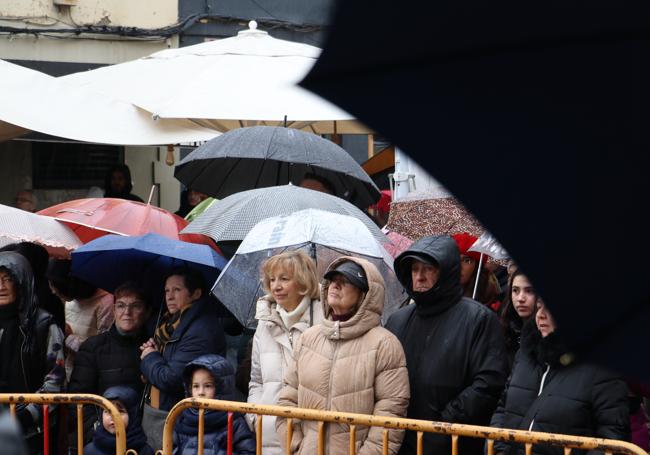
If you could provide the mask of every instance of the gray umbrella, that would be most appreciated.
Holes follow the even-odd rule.
[[[174,176],[188,187],[220,199],[244,190],[282,185],[289,183],[298,184],[306,174],[310,173],[323,178],[331,183],[336,195],[349,201],[359,207],[364,208],[378,201],[381,193],[369,176],[345,150],[332,142],[317,135],[289,128],[264,126],[255,126],[231,130],[203,144],[183,159],[175,169]]]
[[[215,202],[192,222],[181,231],[182,234],[197,233],[207,235],[217,242],[230,241],[241,241],[256,223],[264,219],[275,216],[287,215],[300,210],[314,208],[355,217],[365,224],[376,239],[383,243],[390,243],[390,241],[370,218],[359,209],[350,203],[340,198],[328,194],[291,185],[255,189],[237,193]]]

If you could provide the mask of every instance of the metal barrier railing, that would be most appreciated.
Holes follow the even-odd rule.
[[[100,396],[89,394],[0,394],[0,404],[8,404],[12,417],[16,418],[16,405],[21,404],[33,404],[42,405],[43,409],[44,455],[49,455],[50,436],[49,409],[49,405],[76,405],[77,417],[77,449],[79,454],[83,454],[83,404],[98,406],[110,412],[116,427],[116,455],[138,455],[135,451],[130,450],[126,452],[126,433],[124,423],[118,410],[112,402]]]
[[[324,423],[348,424],[350,429],[349,455],[354,455],[356,451],[356,427],[383,427],[383,453],[388,455],[388,433],[390,429],[417,431],[417,455],[423,455],[423,433],[432,433],[451,436],[451,455],[459,455],[458,448],[459,437],[479,438],[487,440],[487,455],[494,455],[494,441],[501,441],[524,444],[526,455],[531,455],[534,444],[540,444],[564,447],[564,455],[569,455],[572,449],[591,450],[601,450],[608,455],[616,454],[647,455],[644,450],[633,444],[623,441],[517,430],[510,430],[479,426],[426,421],[420,420],[307,409],[215,400],[188,398],[176,404],[166,418],[163,435],[162,455],[171,455],[173,448],[173,430],[176,419],[184,409],[199,408],[198,445],[198,454],[203,455],[204,419],[205,409],[228,412],[228,440],[227,454],[232,455],[232,420],[233,412],[258,415],[256,423],[256,455],[262,455],[262,420],[264,415],[287,418],[286,455],[292,455],[290,451],[294,420],[318,421],[318,455],[323,455],[325,442]]]

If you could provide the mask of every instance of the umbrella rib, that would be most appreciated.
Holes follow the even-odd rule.
[[[268,159],[264,159],[261,166],[257,176],[255,180],[254,187],[255,188],[257,188],[260,180],[262,176],[267,160]]]

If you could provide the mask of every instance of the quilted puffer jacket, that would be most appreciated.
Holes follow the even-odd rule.
[[[405,357],[401,344],[394,335],[379,325],[384,303],[384,280],[372,264],[364,260],[351,257],[342,257],[330,264],[328,270],[334,269],[340,262],[353,261],[365,269],[369,288],[356,313],[347,321],[332,321],[330,308],[326,301],[329,282],[325,282],[321,294],[325,319],[321,324],[306,330],[294,348],[294,360],[284,378],[278,404],[284,406],[400,417],[405,416],[410,396]],[[301,421],[294,423],[292,453],[309,454],[317,453],[318,422]],[[326,424],[325,454],[333,455],[349,452],[349,427],[343,424]],[[382,428],[357,427],[357,455],[382,454]],[[389,432],[389,453],[394,454],[398,451],[404,435],[402,430]],[[277,418],[276,425],[280,442],[284,445],[286,438],[286,418]]]

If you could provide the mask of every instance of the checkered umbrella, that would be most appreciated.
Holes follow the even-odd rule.
[[[350,203],[340,198],[328,194],[291,185],[255,189],[237,193],[215,202],[180,232],[184,234],[192,233],[207,235],[217,242],[228,241],[242,241],[248,232],[261,220],[275,216],[287,215],[300,210],[314,208],[344,215],[349,215],[362,221],[376,239],[383,244],[391,242],[373,221],[359,209]]]

